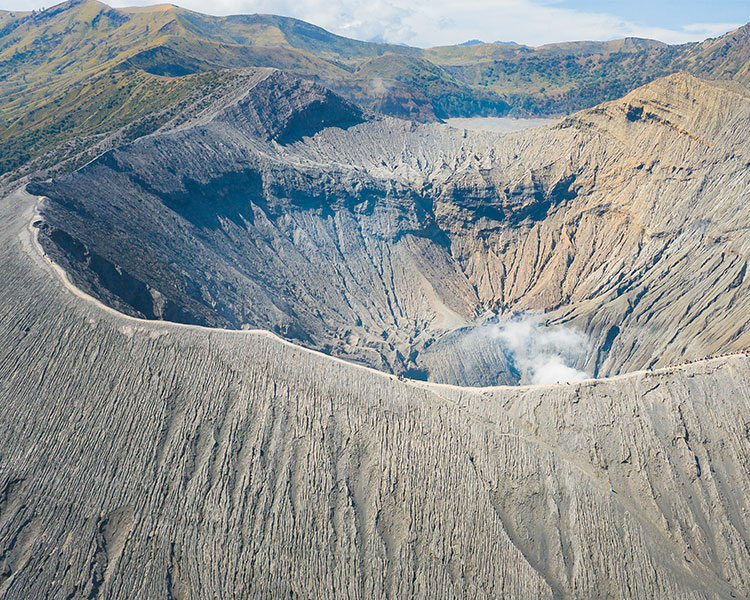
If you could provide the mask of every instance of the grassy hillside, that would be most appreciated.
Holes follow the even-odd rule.
[[[619,97],[636,87],[673,72],[686,71],[705,78],[732,80],[746,86],[750,85],[750,27],[746,26],[724,36],[698,44],[668,45],[657,41],[631,38],[606,42],[578,42],[546,45],[535,48],[518,45],[487,44],[431,48],[424,51],[424,56],[450,73],[459,81],[473,88],[481,88],[499,94],[519,113],[544,114],[566,113]]]
[[[191,75],[252,66],[277,67],[318,81],[369,108],[405,117],[426,120],[449,114],[472,114],[482,109],[496,115],[506,111],[506,104],[496,95],[476,92],[437,66],[418,58],[419,49],[349,40],[298,20],[265,15],[210,17],[168,5],[147,8],[113,9],[94,0],[73,0],[39,12],[0,12],[0,94],[5,101],[0,106],[0,173],[7,172],[73,138],[102,134],[175,104],[211,80]],[[366,66],[367,61],[400,57],[406,62],[400,67]]]
[[[93,142],[100,135],[117,129],[140,120],[145,120],[131,135],[150,133],[162,122],[155,114],[169,106],[183,100],[197,87],[208,83],[211,74],[166,81],[142,72],[114,72],[94,78],[72,87],[48,102],[5,122],[0,130],[0,142],[2,146],[0,157],[0,174],[10,170],[72,138],[88,138]]]
[[[270,15],[207,16],[170,5],[115,10],[95,0],[72,0],[40,12],[0,12],[0,160],[0,173],[5,173],[70,141],[92,138],[139,120],[138,130],[147,132],[146,117],[163,111],[213,83],[211,77],[200,75],[250,66],[276,67],[320,82],[366,108],[396,116],[424,120],[454,116],[565,113],[614,98],[661,75],[682,69],[709,78],[732,79],[743,85],[750,85],[750,30],[747,26],[715,40],[678,46],[637,39],[556,44],[532,48],[515,44],[482,44],[422,49],[347,39],[298,20]]]

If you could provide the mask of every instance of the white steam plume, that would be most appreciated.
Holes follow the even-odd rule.
[[[502,344],[505,355],[513,361],[521,375],[521,383],[540,384],[560,383],[588,379],[589,375],[570,366],[585,351],[587,342],[586,337],[572,328],[561,326],[547,327],[539,316],[528,313],[523,313],[503,322],[485,326],[486,335]]]

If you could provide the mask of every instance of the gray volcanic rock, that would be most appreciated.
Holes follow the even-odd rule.
[[[523,310],[542,312],[551,325],[566,323],[586,333],[591,343],[573,366],[595,375],[608,375],[750,346],[748,277],[750,157],[746,132],[750,120],[750,98],[686,75],[669,76],[616,101],[573,115],[552,126],[503,135],[379,118],[365,120],[338,97],[274,71],[250,72],[235,93],[188,113],[161,131],[103,155],[78,172],[32,189],[46,197],[42,243],[80,287],[118,309],[138,316],[223,327],[269,329],[308,346],[384,369],[446,382],[494,384],[520,381],[503,348],[469,349],[463,365],[460,331],[486,315]],[[273,118],[266,119],[281,96],[288,99]]]
[[[283,72],[270,69],[238,71],[232,82],[233,90],[222,89],[224,95],[196,114],[189,112],[191,126],[204,119],[226,124],[248,135],[256,136],[266,141],[272,140],[282,144],[288,144],[314,134],[327,127],[348,127],[362,122],[362,112],[360,108],[321,86],[291,76]],[[177,125],[173,121],[164,129],[172,129]],[[187,115],[177,117],[178,122],[185,119]]]
[[[750,594],[750,358],[737,354],[684,366],[568,385],[477,389],[408,382],[291,345],[267,333],[215,330],[125,317],[63,285],[58,269],[40,254],[33,241],[34,200],[19,193],[0,202],[0,275],[0,564],[0,598],[393,598],[740,598]]]

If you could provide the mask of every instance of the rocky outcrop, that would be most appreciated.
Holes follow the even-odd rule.
[[[749,357],[734,355],[684,366],[568,385],[472,389],[405,381],[291,345],[267,333],[216,330],[130,318],[103,307],[69,286],[32,243],[33,200],[20,194],[0,202],[0,275],[0,470],[0,598],[58,597],[65,598],[347,597],[616,598],[740,598],[750,594]]]
[[[232,328],[265,328],[312,347],[383,369],[457,383],[517,383],[502,349],[469,350],[478,365],[470,374],[462,365],[445,363],[461,353],[462,330],[489,314],[526,310],[544,313],[550,325],[565,323],[584,332],[592,341],[573,366],[595,375],[606,375],[749,347],[748,315],[748,141],[743,134],[750,119],[750,99],[686,75],[675,75],[646,86],[619,100],[570,116],[554,126],[504,135],[372,117],[365,121],[354,108],[328,92],[274,71],[252,71],[232,92],[185,113],[157,133],[106,154],[73,175],[32,188],[48,197],[42,242],[81,288],[128,314]],[[128,277],[110,279],[54,241],[61,230],[92,256],[98,256]],[[136,289],[150,291],[151,307],[130,301]]]

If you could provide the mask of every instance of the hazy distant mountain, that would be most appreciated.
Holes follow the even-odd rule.
[[[34,167],[57,163],[60,158],[100,142],[108,134],[127,126],[124,137],[142,135],[164,121],[176,105],[230,74],[220,71],[269,65],[319,82],[368,110],[424,121],[456,116],[523,114],[539,115],[564,113],[615,98],[656,77],[682,69],[704,76],[747,82],[748,26],[706,43],[670,46],[654,41],[629,38],[615,41],[554,44],[534,48],[508,43],[462,45],[424,49],[347,39],[296,19],[267,15],[207,16],[170,5],[116,10],[94,0],[73,0],[39,12],[0,11],[0,93],[5,101],[0,119],[0,173],[12,170],[34,158],[54,150]]]

